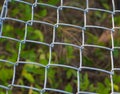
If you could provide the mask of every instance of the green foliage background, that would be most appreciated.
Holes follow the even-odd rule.
[[[76,71],[71,69],[58,67],[53,67],[48,70],[48,87],[65,90],[65,91],[72,92],[75,94],[77,86],[77,75]],[[102,94],[110,94],[111,87],[109,75],[101,73],[94,71],[85,70],[80,73],[80,78],[81,76],[80,83],[81,91],[85,91],[96,92]],[[17,67],[16,74],[17,76],[15,80],[15,84],[24,85],[34,87],[41,89],[43,88],[44,82],[45,69],[39,66],[31,64],[21,64]],[[32,43],[27,43],[23,44],[22,43],[21,56],[20,60],[30,62],[39,62],[45,65],[47,65],[49,57],[49,48],[45,46]],[[79,55],[78,50],[70,46],[57,46],[53,49],[52,58],[52,64],[56,64],[54,63],[73,66],[78,67],[79,60]],[[85,48],[83,60],[85,66],[93,67],[102,68],[106,70],[110,70],[110,64],[106,63],[107,57],[109,60],[108,52],[100,49]],[[49,31],[53,30],[48,26],[40,24],[34,24],[28,27],[28,32],[27,37],[29,40],[33,40],[50,43],[51,41],[52,32]],[[12,40],[9,40],[4,38],[0,38],[0,59],[7,60],[12,62],[16,62],[19,45],[19,43]],[[56,41],[72,43],[77,45],[81,44],[81,31],[75,28],[68,27],[64,27],[60,26],[57,30],[57,37]],[[31,8],[29,5],[16,2],[13,0],[10,4],[7,16],[10,17],[15,18],[26,21],[31,19]],[[4,22],[3,29],[3,36],[15,38],[21,40],[24,38],[24,31],[25,29],[24,24],[15,22],[9,20]],[[54,24],[56,21],[55,16],[56,18],[56,11],[47,7],[43,6],[38,6],[34,12],[34,20],[42,20]],[[93,44],[105,46],[110,47],[111,44],[108,40],[107,42],[103,40],[102,41],[98,41],[101,37],[104,31],[100,30],[97,30],[87,29],[85,33],[86,41],[87,44]],[[8,86],[12,79],[13,75],[13,64],[7,63],[0,61],[0,85]],[[61,22],[64,22],[79,25],[83,25],[83,20],[79,18],[83,16],[79,11],[69,10],[65,10],[60,13],[62,17]],[[109,19],[111,17],[106,13],[102,13],[97,11],[95,12],[91,12],[87,18],[90,24],[102,24],[107,27],[111,27]],[[97,1],[93,0],[90,3],[91,7],[93,5],[110,10],[111,9],[109,0],[101,0]],[[28,89],[22,89],[14,88],[14,89],[7,91],[11,94],[39,94],[39,92]],[[85,8],[83,0],[75,0],[77,1],[70,0],[66,0],[64,4],[68,5]],[[116,92],[120,92],[120,73],[115,73],[113,78],[114,82],[114,89]],[[60,0],[39,0],[39,2],[50,4],[55,6],[59,5]],[[120,56],[119,50],[114,50],[114,57],[115,61],[118,61]],[[119,35],[119,31],[114,39],[115,45],[119,45],[120,41],[118,40],[120,39]],[[120,25],[119,21],[120,17],[115,15],[115,24]],[[0,94],[6,94],[4,89],[0,89]],[[59,94],[52,92],[45,92],[45,94]],[[3,1],[0,1],[0,11],[2,8]],[[33,3],[33,0],[24,0],[32,3]],[[71,14],[65,14],[69,12]],[[118,67],[120,64],[116,64]],[[98,20],[96,22],[93,20]],[[100,31],[99,33],[96,31]],[[50,12],[53,11],[53,13]],[[105,56],[102,55],[105,54]]]

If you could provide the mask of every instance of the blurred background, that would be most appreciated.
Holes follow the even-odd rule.
[[[71,69],[67,68],[55,67],[51,67],[48,71],[47,87],[52,88],[58,89],[70,92],[74,94],[77,92],[77,75],[76,70]],[[111,88],[110,75],[106,73],[92,70],[83,69],[80,73],[80,90],[83,91],[95,92],[101,94],[110,94]],[[20,64],[16,68],[16,76],[14,84],[19,85],[23,85],[37,88],[42,89],[44,85],[44,81],[45,69],[42,67],[36,65],[24,64]],[[91,47],[85,47],[83,51],[83,66],[90,67],[98,68],[109,71],[111,70],[111,60],[110,51],[103,49]],[[39,44],[28,42],[23,44],[21,50],[20,61],[29,62],[36,62],[47,66],[49,59],[49,47]],[[71,46],[55,45],[52,51],[52,57],[51,64],[58,64],[67,65],[79,68],[79,64],[80,60],[79,55],[79,49]],[[85,33],[85,44],[102,46],[110,48],[112,47],[111,36],[111,31],[102,29],[92,28],[86,28]],[[28,31],[27,36],[27,40],[31,40],[43,42],[51,44],[53,36],[53,27],[45,24],[33,23],[33,25],[28,25],[27,30]],[[69,43],[81,46],[82,44],[82,30],[74,27],[64,26],[59,26],[56,30],[56,35],[55,42],[60,42]],[[19,42],[15,41],[5,38],[0,38],[0,60],[6,60],[11,62],[16,63],[18,55]],[[32,10],[30,5],[18,2],[12,0],[8,5],[7,17],[14,18],[25,21],[31,20],[31,12]],[[20,40],[24,40],[25,25],[24,23],[11,20],[12,19],[8,19],[3,21],[2,36],[8,37]],[[112,17],[110,13],[90,10],[87,14],[87,25],[93,25],[105,27],[112,29]],[[80,26],[84,26],[84,13],[85,12],[73,9],[65,8],[60,11],[60,22],[63,23],[71,24]],[[39,5],[34,8],[34,14],[33,19],[39,21],[44,21],[53,24],[55,24],[57,20],[57,12],[55,8],[50,7],[46,6]],[[0,61],[0,85],[7,86],[11,83],[13,75],[13,64],[7,63]],[[89,8],[98,8],[113,11],[112,0],[89,0]],[[76,7],[84,9],[86,8],[86,0],[62,0],[64,1],[63,5]],[[15,87],[7,92],[10,94],[40,94],[39,92],[29,89],[19,88]],[[120,72],[116,70],[113,77],[114,87],[114,92],[120,92]],[[114,67],[120,68],[120,49],[115,49],[113,53],[114,63]],[[120,30],[116,28],[113,34],[114,40],[114,47],[120,47]],[[60,0],[38,0],[38,3],[42,3],[49,4],[55,6],[60,6]],[[120,27],[120,12],[115,12],[114,19],[115,27]],[[116,10],[120,10],[120,0],[115,0],[115,6]],[[62,93],[47,91],[43,94],[62,94]],[[6,94],[6,90],[1,88],[0,89],[0,94]],[[0,0],[0,10],[1,12],[4,0]],[[23,1],[28,2],[32,4],[35,0],[20,0]]]

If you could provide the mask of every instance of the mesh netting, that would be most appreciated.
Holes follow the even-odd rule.
[[[28,1],[30,0],[4,0],[4,2],[1,10],[0,23],[0,46],[3,47],[0,53],[1,57],[0,58],[0,66],[6,65],[6,69],[12,68],[4,73],[4,68],[0,67],[3,72],[0,75],[4,80],[6,75],[11,77],[7,83],[3,85],[3,82],[0,82],[0,86],[1,90],[9,94],[10,91],[15,93],[11,94],[18,94],[17,91],[22,90],[26,90],[30,91],[23,94],[33,94],[29,92],[35,91],[41,94],[94,94],[99,92],[93,90],[89,90],[90,87],[83,88],[87,85],[81,83],[88,80],[81,80],[83,75],[87,75],[84,73],[86,72],[90,75],[91,83],[98,83],[94,81],[96,80],[102,82],[103,78],[107,78],[110,83],[105,87],[108,87],[111,94],[115,94],[115,89],[120,87],[115,86],[113,77],[115,72],[119,72],[120,68],[116,63],[119,61],[114,60],[114,52],[119,53],[120,46],[114,43],[115,41],[114,36],[118,31],[120,27],[116,25],[116,21],[115,17],[119,14],[120,10],[116,10],[114,0],[110,0],[111,4],[107,5],[112,7],[107,9],[105,8],[101,8],[97,5],[99,7],[91,7],[95,5],[90,5],[90,2],[95,2],[91,0],[83,0],[79,3],[77,1],[71,1],[70,0],[71,4],[65,3],[70,1],[64,0],[59,1],[59,4],[55,5],[48,3],[42,2],[38,0]],[[96,38],[93,40],[89,39],[95,36],[99,36],[96,34],[104,34],[100,38]],[[63,87],[68,83],[73,83],[68,86],[68,90]],[[92,63],[91,65],[91,60],[94,60],[94,67]],[[14,14],[13,10],[17,9],[17,12]],[[73,91],[69,90],[71,86],[73,87]],[[64,72],[67,72],[68,76],[67,78]],[[60,87],[58,86],[57,82],[61,83]],[[20,77],[21,72],[24,78]],[[28,71],[32,74],[27,73],[26,75],[26,71]],[[95,51],[100,52],[97,55]],[[47,14],[47,18],[43,17]],[[39,36],[36,39],[35,36],[37,35]],[[100,41],[99,45],[96,41]],[[88,57],[92,59],[88,61]],[[90,35],[91,33],[95,35],[94,36]],[[24,7],[22,10],[20,6]],[[95,19],[96,14],[98,18]],[[3,52],[4,49],[7,53]],[[40,33],[44,33],[44,36]],[[109,41],[109,45],[105,45],[108,43]],[[56,76],[50,76],[54,74]],[[36,79],[36,84],[34,80],[34,79]],[[37,14],[38,10],[40,12]],[[41,58],[38,60],[39,56]],[[68,72],[73,72],[71,74]],[[37,79],[38,75],[40,77]],[[104,44],[101,43],[104,41]],[[58,58],[55,56],[58,55]],[[25,81],[24,83],[21,81]],[[11,49],[14,48],[14,50]],[[11,75],[7,74],[13,74]],[[28,83],[31,82],[31,84]]]

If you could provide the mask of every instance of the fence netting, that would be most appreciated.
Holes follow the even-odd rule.
[[[108,91],[109,94],[119,94],[119,88],[120,86],[118,77],[120,69],[119,59],[116,59],[117,56],[119,58],[120,49],[119,40],[119,30],[120,28],[117,22],[119,17],[120,10],[116,8],[117,4],[114,0],[108,0],[109,4],[105,3],[103,8],[99,7],[98,3],[94,3],[96,0],[67,0],[51,0],[46,3],[48,1],[42,0],[2,0],[1,6],[0,25],[0,86],[0,90],[1,94],[94,94],[99,93],[102,91]],[[106,90],[105,89],[100,82],[103,82],[106,88]],[[98,86],[98,87],[102,87],[97,90],[93,89]],[[108,1],[100,0],[98,1],[104,2]],[[22,91],[24,93],[18,93]],[[101,94],[107,94],[106,92]],[[56,2],[60,2],[56,4]],[[115,79],[115,75],[117,79]]]

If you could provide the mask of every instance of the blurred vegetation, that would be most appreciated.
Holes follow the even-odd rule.
[[[56,67],[52,67],[48,69],[47,87],[59,89],[74,93],[75,94],[77,86],[77,71],[67,68]],[[110,79],[109,75],[101,72],[86,70],[82,70],[80,73],[80,90],[85,91],[96,92],[100,94],[109,94],[111,89]],[[32,64],[19,64],[16,69],[16,73],[15,84],[19,85],[23,85],[37,88],[42,89],[44,85],[44,80],[45,70],[43,67]],[[110,55],[109,51],[96,48],[89,47],[85,47],[83,53],[83,66],[99,68],[110,71],[111,67]],[[47,65],[49,60],[49,47],[42,45],[28,42],[23,44],[22,45],[20,61],[31,62],[37,62],[44,65]],[[54,45],[56,46],[52,50],[52,59],[51,64],[60,64],[72,66],[79,68],[79,49],[69,46]],[[72,27],[64,26],[59,26],[56,31],[56,37],[55,41],[59,42],[63,42],[70,43],[77,45],[82,45],[82,31],[78,29]],[[37,41],[48,43],[52,43],[52,27],[44,24],[33,23],[33,26],[28,26],[28,30],[27,39]],[[85,34],[85,44],[91,44],[103,46],[107,47],[111,47],[110,31],[106,31],[101,29],[87,28]],[[13,40],[9,40],[5,38],[0,38],[0,59],[7,60],[16,63],[19,46],[19,42]],[[31,11],[31,6],[22,3],[16,2],[13,0],[9,4],[7,16],[8,17],[14,18],[26,21],[31,19],[32,16]],[[22,40],[24,39],[25,24],[15,21],[9,20],[5,20],[3,25],[2,36],[4,36]],[[112,27],[111,15],[105,12],[95,11],[90,11],[87,15],[87,24],[103,26],[108,28]],[[71,9],[63,9],[60,13],[60,22],[73,24],[82,26],[84,25],[83,12]],[[52,8],[38,5],[34,10],[34,17],[33,15],[34,20],[45,21],[53,24],[56,23],[56,10]],[[8,63],[4,62],[0,62],[0,85],[7,86],[11,83],[13,75],[13,64]],[[108,10],[112,10],[111,4],[110,0],[101,0],[97,1],[95,0],[91,0],[89,7],[93,7],[100,8]],[[30,89],[16,88],[12,88],[14,89],[7,91],[11,94],[39,94],[39,92]],[[64,0],[64,5],[66,5],[78,7],[85,8],[85,1],[81,0]],[[120,73],[116,71],[113,77],[114,87],[114,91],[120,92]],[[114,57],[115,67],[120,67],[119,59],[120,57],[120,50],[115,49],[113,55]],[[114,40],[115,46],[120,46],[120,39],[119,35],[120,35],[119,30],[114,31]],[[49,4],[57,6],[60,4],[60,0],[37,0],[40,2]],[[119,26],[120,24],[119,20],[120,18],[118,14],[114,15],[115,19],[115,26]],[[0,89],[0,94],[6,94],[4,89]],[[45,94],[60,94],[58,93],[50,92],[46,91]],[[2,8],[3,0],[0,3],[0,11]],[[23,0],[28,2],[33,3],[33,0]]]

